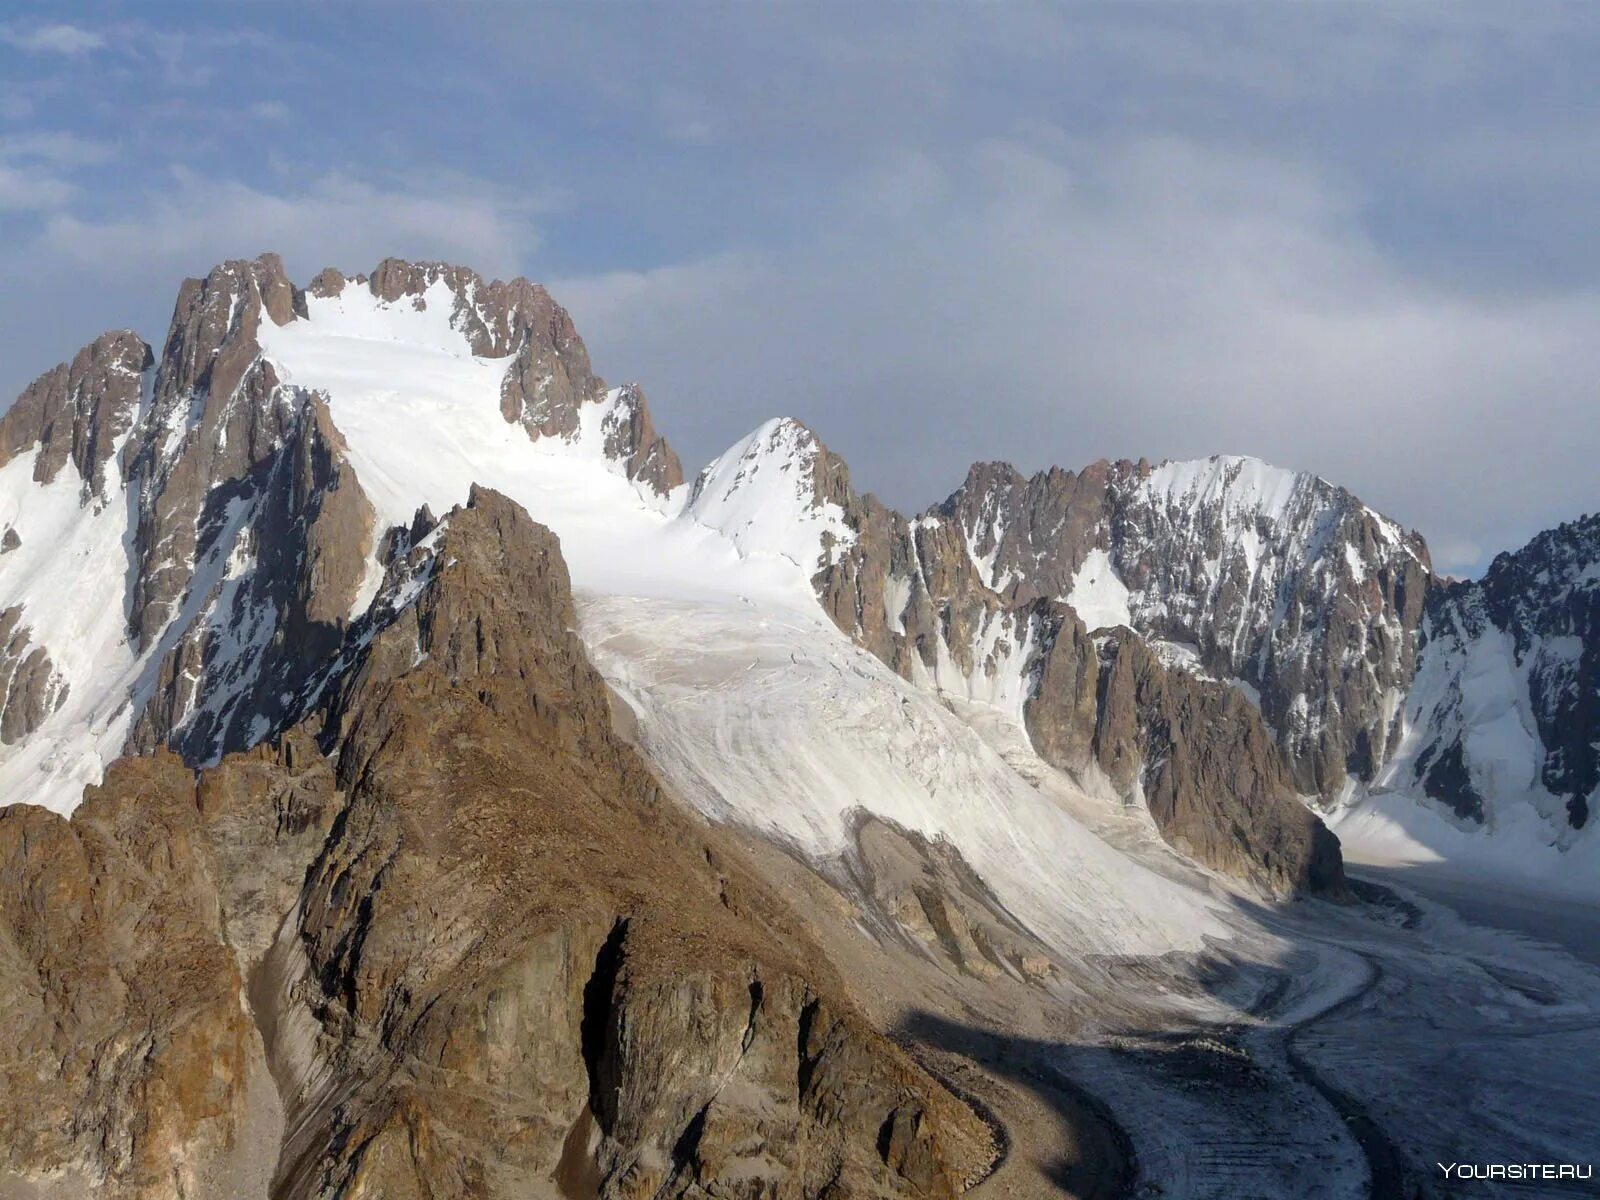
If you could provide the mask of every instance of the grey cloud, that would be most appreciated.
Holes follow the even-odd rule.
[[[430,187],[379,182],[337,171],[308,180],[289,179],[282,190],[270,190],[181,170],[174,173],[173,186],[123,215],[100,221],[63,213],[48,221],[34,253],[109,277],[159,277],[163,271],[175,280],[227,257],[252,256],[265,248],[280,251],[295,270],[306,271],[330,263],[366,267],[386,254],[449,258],[480,264],[485,271],[517,272],[538,239],[533,220],[538,208],[536,201],[465,177],[444,177]]]
[[[860,189],[836,230],[788,253],[726,254],[662,269],[556,281],[603,372],[644,381],[666,431],[700,459],[764,417],[782,412],[802,417],[851,462],[858,485],[915,508],[949,491],[972,459],[1006,457],[1027,468],[1119,457],[1249,453],[1338,480],[1432,538],[1444,569],[1470,568],[1487,552],[1600,501],[1590,464],[1600,452],[1600,426],[1591,413],[1600,352],[1593,344],[1600,300],[1593,292],[1496,296],[1446,288],[1408,273],[1361,231],[1360,193],[1301,164],[1167,139],[1106,148],[990,142],[946,167],[915,156]]]
[[[26,52],[38,54],[55,54],[75,57],[101,49],[106,45],[104,36],[96,31],[65,23],[41,24],[28,29],[8,28],[0,32],[0,39]]]

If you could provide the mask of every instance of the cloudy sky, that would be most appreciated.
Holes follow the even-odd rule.
[[[1097,458],[1245,453],[1324,474],[1427,535],[1442,568],[1468,572],[1545,525],[1600,507],[1600,93],[1600,5],[1304,2],[1255,4],[625,5],[7,5],[0,35],[0,395],[6,398],[104,328],[129,325],[159,343],[179,281],[223,258],[277,249],[302,282],[323,264],[364,271],[385,254],[463,260],[489,275],[529,274],[571,307],[602,375],[643,382],[663,430],[696,466],[769,414],[800,416],[851,463],[856,484],[910,510],[943,498],[976,458],[1078,466]]]

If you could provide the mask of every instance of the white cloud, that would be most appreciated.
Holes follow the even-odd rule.
[[[0,136],[0,161],[32,161],[57,167],[72,168],[104,163],[114,156],[115,150],[109,143],[62,131],[32,131]]]
[[[79,196],[81,190],[67,177],[73,169],[107,161],[114,151],[107,144],[68,133],[35,131],[0,136],[0,212],[51,213],[63,209]]]
[[[27,165],[16,166],[0,161],[0,212],[46,212],[56,210],[68,203],[76,194],[76,189],[68,182],[51,173]]]
[[[44,24],[25,31],[12,28],[0,32],[0,39],[30,53],[48,53],[69,56],[79,56],[104,48],[106,39],[100,33],[70,24]]]
[[[514,273],[539,242],[534,222],[540,203],[469,178],[445,176],[420,184],[401,181],[376,182],[337,171],[273,191],[179,170],[170,187],[122,215],[101,221],[64,213],[51,218],[33,252],[42,258],[93,269],[97,276],[179,278],[228,257],[252,256],[267,249],[280,252],[294,272],[305,274],[329,264],[366,269],[384,255],[449,258],[471,263],[483,270]]]
[[[288,122],[292,115],[290,108],[286,103],[278,100],[265,100],[252,103],[247,110],[251,116],[258,120],[270,123],[280,124]]]
[[[912,155],[853,195],[827,234],[788,253],[725,254],[662,269],[556,281],[551,287],[572,309],[602,371],[646,382],[667,433],[698,458],[775,411],[805,418],[851,462],[857,484],[908,506],[928,503],[957,483],[970,459],[1005,456],[1028,468],[1081,465],[1097,457],[1177,457],[1236,451],[1323,473],[1434,537],[1445,569],[1470,567],[1481,546],[1506,546],[1552,520],[1600,505],[1592,464],[1600,450],[1593,395],[1600,372],[1600,296],[1590,293],[1484,296],[1415,279],[1362,232],[1361,196],[1300,163],[1179,141],[1150,140],[1110,148],[994,141],[944,165]]]

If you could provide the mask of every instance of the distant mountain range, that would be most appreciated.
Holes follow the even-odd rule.
[[[1258,897],[1352,899],[1335,830],[1388,854],[1445,855],[1466,871],[1520,870],[1572,888],[1600,887],[1600,518],[1551,529],[1471,583],[1438,580],[1423,541],[1334,484],[1247,458],[1100,463],[1032,476],[984,462],[941,504],[910,518],[857,490],[844,463],[797,421],[770,420],[689,479],[638,389],[600,380],[567,313],[537,284],[484,280],[466,268],[385,260],[367,277],[324,271],[301,289],[270,254],[185,282],[159,353],[130,331],[107,333],[33,383],[0,420],[0,799],[0,993],[34,1055],[13,1064],[4,1161],[26,1178],[86,1180],[133,1195],[272,1194],[404,1195],[417,1178],[516,1187],[555,1169],[567,1196],[721,1194],[952,1195],[994,1162],[993,1132],[942,1082],[872,1028],[742,838],[839,872],[883,921],[975,977],[1046,981],[1063,946],[1094,964],[1203,949],[1218,927],[1198,892],[1104,840],[1048,789],[1152,829],[1202,877]]]

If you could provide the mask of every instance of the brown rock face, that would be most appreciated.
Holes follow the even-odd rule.
[[[582,407],[603,401],[608,387],[592,370],[587,351],[569,315],[544,288],[525,279],[486,281],[469,269],[438,263],[413,263],[387,258],[376,267],[368,284],[374,295],[389,303],[427,304],[424,293],[435,283],[444,282],[454,295],[451,325],[465,335],[475,355],[513,358],[502,385],[501,405],[506,421],[523,425],[532,437],[571,437],[578,431]],[[624,388],[605,430],[607,454],[625,464],[628,475],[663,496],[683,482],[681,463],[665,440],[655,432],[642,392],[634,385]],[[336,294],[344,278],[331,270],[321,273],[313,284],[313,294]]]
[[[905,677],[938,671],[942,654],[964,674],[993,673],[1001,656],[1020,647],[1023,629],[1004,599],[988,587],[953,526],[927,519],[910,522],[869,494],[861,497],[852,490],[847,465],[807,432],[816,447],[813,489],[819,503],[838,504],[856,537],[812,580],[824,609],[842,630]],[[980,654],[980,644],[993,621],[1005,628],[988,651]]]
[[[303,729],[194,777],[171,755],[124,762],[69,822],[26,807],[0,813],[0,1001],[27,1033],[0,1096],[0,1163],[20,1180],[73,1171],[109,1196],[236,1196],[358,1196],[952,1195],[991,1159],[987,1128],[854,1013],[804,930],[721,838],[666,800],[643,762],[612,732],[607,694],[577,640],[566,573],[555,538],[500,495],[478,491],[427,540],[396,559],[371,619],[348,631],[333,679]],[[19,1083],[47,1079],[42,1102]]]
[[[120,763],[101,788],[91,788],[71,823],[37,808],[16,805],[0,811],[0,942],[9,1049],[0,1068],[0,1177],[75,1182],[83,1194],[154,1197],[261,1193],[266,1181],[235,1160],[234,1147],[271,1083],[262,1070],[257,1034],[242,1000],[243,982],[236,957],[218,936],[218,899],[191,773],[172,755]]]
[[[144,648],[177,612],[191,582],[202,537],[204,507],[221,490],[238,484],[274,455],[293,418],[293,407],[277,394],[278,379],[261,356],[256,334],[263,319],[282,325],[303,309],[303,299],[286,277],[277,256],[265,255],[251,262],[229,262],[183,284],[156,377],[152,412],[125,452],[125,472],[138,483],[139,504],[131,626],[137,647]]]
[[[1034,748],[1046,762],[1078,775],[1092,762],[1097,760],[1097,733],[1101,718],[1100,660],[1096,644],[1073,609],[1059,602],[1036,601],[1033,606],[1042,634],[1037,682],[1024,705],[1024,722]],[[1124,772],[1112,772],[1114,780]]]
[[[1142,787],[1149,809],[1166,838],[1180,850],[1223,872],[1252,879],[1275,893],[1341,896],[1345,889],[1338,839],[1296,799],[1285,769],[1255,708],[1234,688],[1165,667],[1135,635],[1114,633],[1100,644],[1102,712],[1096,731],[1096,751],[1102,766],[1120,785],[1132,787],[1128,768],[1137,760],[1146,764]]]
[[[616,405],[608,415],[604,425],[606,455],[623,463],[629,477],[647,485],[659,495],[665,496],[685,481],[680,461],[664,437],[656,433],[642,390],[634,384],[622,386]]]
[[[47,650],[33,642],[30,629],[22,624],[23,610],[17,605],[0,611],[0,743],[15,745],[35,729],[66,700],[69,687],[56,671]]]
[[[1338,839],[1296,799],[1288,774],[1255,707],[1236,689],[1163,664],[1140,637],[1125,628],[1091,637],[1070,607],[1042,601],[1035,606],[1044,632],[1037,685],[1024,707],[1024,720],[1033,745],[1047,762],[1079,775],[1092,763],[1125,798],[1143,800],[1165,840],[1191,859],[1280,896],[1308,892],[1340,898],[1345,889]]]
[[[78,353],[70,364],[61,364],[32,383],[0,419],[0,466],[37,446],[40,450],[34,466],[35,481],[51,483],[69,461],[78,469],[85,504],[104,493],[106,464],[111,457],[116,439],[131,430],[138,412],[142,375],[152,362],[150,348],[130,331],[106,333]]]

